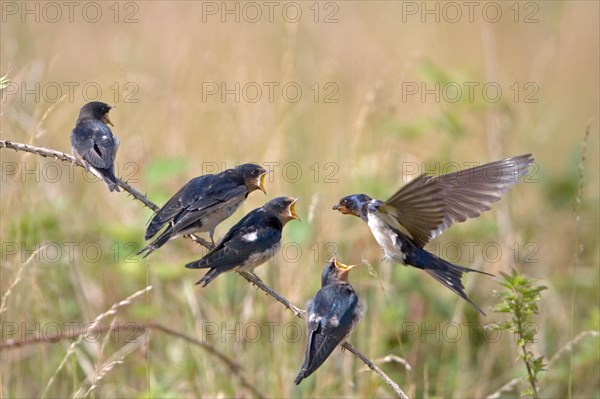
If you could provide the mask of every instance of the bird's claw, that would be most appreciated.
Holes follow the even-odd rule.
[[[213,249],[215,245],[214,242],[214,241],[211,243],[201,237],[198,236],[194,234],[190,234],[190,237],[195,241],[209,250],[209,251]]]

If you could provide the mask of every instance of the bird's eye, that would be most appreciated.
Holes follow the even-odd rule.
[[[287,207],[286,206],[286,204],[282,202],[281,204],[280,202],[280,207],[283,208]]]

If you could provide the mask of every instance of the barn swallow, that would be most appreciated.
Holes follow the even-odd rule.
[[[271,200],[261,207],[250,212],[228,231],[220,243],[199,260],[189,263],[184,267],[194,269],[209,268],[209,271],[195,284],[202,284],[204,288],[221,273],[232,270],[251,271],[274,255],[279,248],[283,228],[290,220],[300,220],[295,209],[297,198],[287,197],[279,197]]]
[[[337,346],[344,342],[356,325],[362,316],[364,307],[348,280],[348,274],[355,265],[345,265],[339,262],[335,256],[324,267],[321,278],[321,288],[307,307],[307,341],[304,359],[301,369],[295,380],[297,385],[321,366]]]
[[[490,163],[437,177],[422,175],[403,187],[385,202],[370,197],[364,194],[357,194],[344,197],[332,208],[344,214],[354,215],[367,222],[373,235],[385,254],[384,259],[421,269],[465,300],[481,313],[486,314],[470,300],[466,294],[461,280],[463,272],[476,272],[484,274],[490,274],[450,263],[423,249],[428,242],[456,222],[463,222],[469,218],[478,217],[481,213],[490,209],[490,204],[496,201],[525,175],[529,166],[533,161],[531,153]]]
[[[118,181],[114,173],[114,163],[119,145],[119,139],[113,135],[111,130],[108,125],[114,126],[110,120],[108,114],[113,107],[103,102],[90,102],[83,106],[80,111],[76,124],[70,135],[73,155],[84,164],[86,168],[99,178],[104,181],[110,191],[120,191],[118,187]]]
[[[146,252],[145,257],[162,246],[171,239],[193,233],[208,232],[212,243],[208,244],[202,239],[201,243],[210,249],[214,243],[213,237],[216,226],[233,214],[241,205],[252,191],[261,190],[266,194],[263,182],[268,171],[256,164],[248,163],[229,169],[217,174],[209,174],[194,178],[181,188],[152,218],[146,231],[145,240],[152,238],[168,223],[168,226],[156,239],[138,253]]]

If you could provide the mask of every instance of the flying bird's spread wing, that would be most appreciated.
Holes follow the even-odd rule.
[[[311,303],[308,310],[308,337],[303,365],[295,383],[299,384],[302,379],[310,375],[328,358],[333,351],[348,335],[352,330],[359,318],[359,303],[358,298],[353,289],[348,285],[340,285],[336,284],[323,287],[317,294]]]
[[[422,247],[433,237],[432,233],[444,220],[444,201],[441,191],[441,186],[437,184],[432,184],[431,176],[423,175],[412,181],[402,188],[382,205],[378,209],[378,213],[384,221],[394,228],[406,234],[414,240],[418,245]]]
[[[379,213],[382,218],[393,227],[409,234],[416,244],[422,247],[430,240],[440,234],[454,223],[477,217],[482,213],[490,209],[490,204],[495,202],[527,173],[528,166],[534,161],[530,154],[519,156],[498,161],[437,177],[423,175],[412,181],[401,189],[379,207]]]

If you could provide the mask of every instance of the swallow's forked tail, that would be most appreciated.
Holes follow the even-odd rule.
[[[172,238],[172,233],[168,227],[164,232],[160,234],[158,238],[157,238],[137,253],[136,255],[139,255],[145,252],[143,258],[145,258],[153,252],[161,247],[166,243]]]
[[[120,192],[118,181],[117,177],[116,177],[112,168],[108,169],[104,169],[100,171],[102,179],[107,186],[110,192],[111,192],[115,191]]]
[[[453,264],[430,253],[424,250],[420,249],[414,254],[408,254],[405,260],[406,263],[410,265],[426,271],[429,275],[448,288],[465,300],[484,316],[486,315],[475,303],[470,300],[465,292],[462,282],[462,277],[463,273],[471,272],[475,272],[492,276],[492,274],[469,268]]]

